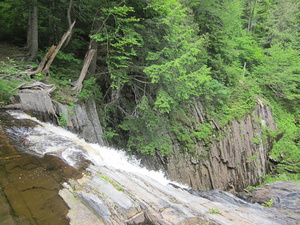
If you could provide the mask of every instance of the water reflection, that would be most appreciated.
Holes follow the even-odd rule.
[[[4,111],[0,111],[0,210],[0,224],[51,224],[55,225],[60,224],[70,224],[66,216],[69,209],[57,193],[62,188],[60,184],[70,178],[81,178],[81,172],[67,165],[60,159],[54,156],[46,155],[41,158],[37,156],[26,154],[24,151],[28,145],[22,135],[26,133],[28,129],[35,126],[34,122],[27,120],[18,120],[14,119]]]

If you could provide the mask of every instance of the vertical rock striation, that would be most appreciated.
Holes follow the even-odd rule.
[[[272,114],[269,107],[259,102],[259,104],[251,115],[246,115],[239,121],[235,120],[229,125],[220,131],[222,138],[214,138],[213,142],[207,151],[201,144],[197,144],[196,152],[193,156],[187,153],[181,153],[179,146],[173,146],[173,153],[169,156],[165,167],[170,178],[184,183],[189,185],[195,189],[217,189],[229,191],[236,191],[241,190],[247,186],[259,184],[262,178],[267,172],[267,157],[269,149],[269,144],[263,138],[263,131],[264,127],[268,127],[272,131],[276,129]],[[207,154],[203,154],[205,151]]]

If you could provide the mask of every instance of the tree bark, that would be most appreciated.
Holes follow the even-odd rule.
[[[87,53],[85,57],[84,64],[83,66],[78,80],[77,80],[73,89],[76,93],[80,93],[81,90],[83,85],[82,84],[83,81],[85,77],[91,62],[96,51],[95,49],[90,49]]]
[[[30,12],[28,26],[27,39],[27,43],[29,50],[29,56],[28,60],[31,61],[35,61],[37,56],[38,50],[38,11],[37,0],[32,0],[32,5],[33,3],[31,14]]]
[[[248,31],[249,33],[252,29],[253,23],[252,25],[253,21],[254,15],[256,7],[257,0],[254,0],[254,4],[252,1],[253,0],[251,0],[249,4],[250,16],[249,14],[248,25]]]

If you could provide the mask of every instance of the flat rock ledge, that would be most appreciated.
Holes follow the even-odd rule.
[[[64,200],[70,209],[68,216],[70,220],[70,224],[77,225],[88,224],[98,224],[119,225],[123,224],[132,225],[140,224],[179,225],[211,224],[212,225],[259,225],[296,224],[294,218],[290,218],[286,215],[282,215],[277,209],[267,208],[258,204],[251,204],[230,194],[225,192],[216,192],[212,191],[211,195],[219,196],[221,198],[213,200],[192,194],[187,190],[175,187],[175,185],[163,185],[146,176],[133,174],[124,171],[114,170],[104,167],[98,168],[91,165],[81,179],[77,180],[69,180],[60,191],[60,195]],[[226,198],[220,196],[220,193],[226,194]]]

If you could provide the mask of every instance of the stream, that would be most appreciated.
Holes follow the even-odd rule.
[[[0,224],[21,224],[62,225],[66,224],[79,225],[110,224],[114,225],[157,224],[167,225],[226,224],[230,225],[235,224],[259,224],[294,224],[295,218],[282,216],[275,210],[266,208],[257,204],[251,204],[228,193],[219,191],[203,192],[195,191],[184,185],[166,179],[163,172],[157,171],[150,171],[141,166],[137,159],[127,156],[125,152],[96,144],[88,143],[74,134],[61,128],[37,120],[20,111],[0,111],[0,208]]]

